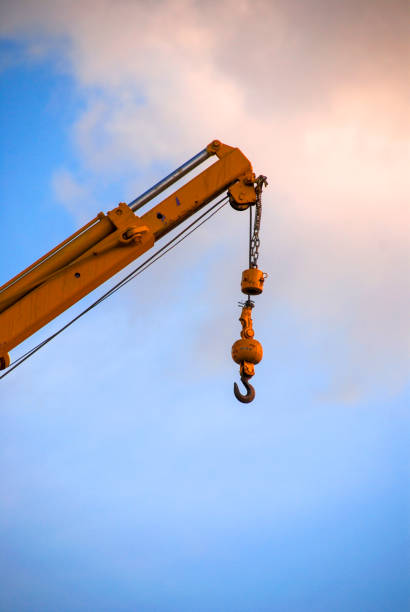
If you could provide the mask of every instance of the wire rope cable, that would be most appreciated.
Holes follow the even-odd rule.
[[[91,310],[104,301],[144,271],[174,248],[205,223],[225,206],[228,201],[228,196],[226,195],[209,208],[167,243],[128,274],[99,298],[58,330],[47,338],[15,360],[5,373],[0,376],[1,380],[35,353]]]

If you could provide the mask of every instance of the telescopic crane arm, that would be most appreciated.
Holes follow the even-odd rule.
[[[156,242],[220,194],[228,190],[231,204],[236,210],[244,210],[257,201],[257,193],[255,179],[251,164],[240,150],[214,140],[205,149],[174,172],[129,204],[121,203],[106,214],[100,213],[82,228],[0,288],[0,369],[7,368],[10,362],[8,352],[14,348],[39,329],[152,247]],[[216,155],[218,160],[140,217],[134,213],[138,209],[212,155]]]

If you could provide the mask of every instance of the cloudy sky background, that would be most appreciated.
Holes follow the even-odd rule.
[[[0,13],[2,102],[1,219],[3,252],[0,283],[8,279],[100,211],[132,198],[216,138],[241,148],[270,183],[264,197],[261,266],[270,276],[254,313],[256,336],[264,345],[265,356],[254,377],[258,400],[245,409],[232,398],[231,385],[238,375],[229,350],[239,333],[239,282],[246,263],[247,218],[227,208],[181,247],[2,381],[2,538],[5,543],[1,603],[5,610],[105,609],[144,610],[405,610],[409,507],[405,482],[408,477],[409,330],[409,168],[410,154],[408,1],[166,2],[3,2]],[[87,299],[20,348],[32,346],[89,303]]]

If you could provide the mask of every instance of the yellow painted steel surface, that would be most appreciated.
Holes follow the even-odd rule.
[[[262,271],[257,268],[252,268],[245,270],[242,274],[241,289],[242,293],[249,295],[258,295],[262,293],[265,279],[265,275]]]
[[[133,215],[132,223],[143,230],[140,235],[126,242],[122,237],[125,228],[118,228],[92,246],[65,266],[46,277],[42,282],[1,313],[0,318],[0,336],[5,345],[0,353],[6,352],[18,344],[124,267],[154,245],[154,238],[152,232],[123,204],[115,210],[125,214]],[[30,279],[28,275],[27,283],[30,287]],[[73,252],[78,252],[76,247]]]
[[[102,212],[88,224],[13,279],[0,288],[0,370],[8,365],[8,352],[32,334],[153,246],[154,242],[185,220],[213,199],[228,189],[234,201],[240,204],[256,201],[256,193],[253,184],[254,176],[250,162],[239,150],[213,140],[207,148],[220,159],[140,217],[136,216],[127,205],[122,203],[104,216]]]
[[[259,363],[262,360],[263,354],[262,344],[254,338],[253,324],[251,315],[252,313],[252,307],[245,304],[242,309],[241,315],[239,319],[242,325],[241,338],[234,343],[232,347],[232,357],[234,361],[240,365],[240,369],[241,377],[244,373],[247,377],[252,377],[254,374],[254,365]]]

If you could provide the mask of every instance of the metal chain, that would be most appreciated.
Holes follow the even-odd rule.
[[[258,268],[258,262],[260,242],[259,234],[261,221],[262,207],[262,193],[263,187],[268,185],[266,176],[260,175],[255,182],[256,183],[255,188],[256,194],[255,217],[252,235],[250,239],[250,268]]]

